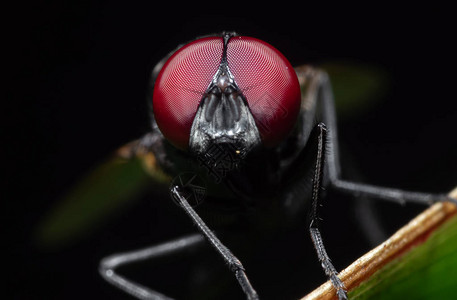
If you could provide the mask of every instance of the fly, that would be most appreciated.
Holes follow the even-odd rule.
[[[100,264],[100,274],[109,282],[139,299],[169,299],[165,295],[126,278],[116,272],[118,267],[147,259],[158,259],[164,255],[178,253],[201,244],[206,240],[223,259],[233,273],[247,299],[259,299],[258,294],[248,277],[249,271],[209,227],[196,211],[195,206],[201,204],[203,193],[208,204],[216,197],[219,205],[231,204],[239,207],[240,215],[246,210],[262,206],[281,207],[274,213],[292,218],[308,218],[309,232],[323,270],[335,288],[339,299],[347,299],[346,289],[328,255],[319,230],[318,208],[324,184],[328,182],[329,187],[358,197],[363,196],[398,202],[415,202],[427,205],[438,202],[457,201],[444,194],[432,194],[407,191],[353,182],[341,178],[335,111],[329,77],[324,71],[309,67],[293,68],[285,57],[274,47],[263,41],[250,37],[225,32],[221,35],[199,38],[179,48],[158,64],[153,73],[154,86],[153,97],[152,131],[147,134],[130,149],[132,157],[137,151],[145,151],[154,155],[160,168],[175,179],[170,186],[171,197],[193,222],[199,232],[173,241],[135,251],[113,255],[102,260]],[[209,186],[199,184],[197,173],[204,177]]]

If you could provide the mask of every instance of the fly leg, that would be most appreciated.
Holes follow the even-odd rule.
[[[339,154],[339,147],[337,135],[336,117],[333,97],[328,76],[324,71],[317,71],[314,80],[319,81],[316,99],[322,106],[322,112],[323,122],[327,125],[329,132],[329,138],[328,153],[327,157],[328,173],[331,187],[336,189],[359,197],[364,196],[401,203],[412,202],[428,205],[438,202],[442,202],[449,201],[457,204],[457,199],[452,198],[446,194],[439,194],[416,192],[386,187],[354,182],[347,180],[341,178]]]
[[[244,268],[240,261],[233,255],[229,249],[222,244],[222,243],[204,222],[190,205],[184,196],[180,192],[178,186],[173,186],[171,192],[173,197],[184,210],[189,217],[190,217],[201,233],[205,236],[208,241],[222,257],[236,277],[245,294],[249,300],[258,299],[257,293],[254,289],[249,281]]]
[[[165,300],[170,298],[156,291],[150,289],[128,279],[117,273],[116,269],[121,266],[139,262],[152,259],[157,259],[167,255],[171,255],[198,247],[204,243],[204,237],[200,234],[194,234],[188,236],[142,249],[129,252],[121,253],[112,255],[101,260],[99,267],[99,271],[102,277],[110,283],[126,292],[127,293],[139,299],[146,299]]]
[[[190,250],[202,245],[206,238],[223,258],[236,277],[247,297],[250,300],[258,299],[257,294],[250,283],[246,275],[244,268],[239,260],[222,243],[208,227],[198,215],[185,198],[180,193],[177,187],[173,187],[171,191],[174,198],[190,217],[202,234],[195,234],[161,244],[134,251],[116,254],[110,256],[101,260],[99,267],[99,271],[102,277],[110,283],[131,295],[139,299],[152,299],[159,300],[172,299],[165,295],[141,285],[126,278],[116,272],[116,269],[122,266],[147,260],[160,258],[167,255],[172,255],[186,250]]]
[[[326,251],[318,226],[319,219],[317,210],[321,197],[322,188],[323,174],[325,166],[326,141],[327,131],[326,127],[322,122],[316,126],[317,134],[317,154],[313,177],[311,205],[311,221],[309,229],[312,240],[323,269],[335,288],[339,299],[347,299],[347,296],[344,284],[338,276],[338,273],[332,263]],[[314,138],[313,134],[311,137]]]

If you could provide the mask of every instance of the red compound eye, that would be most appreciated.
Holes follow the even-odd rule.
[[[296,121],[300,107],[300,90],[298,80],[293,68],[284,56],[272,46],[260,40],[248,37],[239,37],[235,36],[230,39],[227,45],[226,54],[228,68],[246,100],[254,118],[264,146],[276,146],[292,129]],[[153,98],[153,108],[155,117],[160,130],[169,141],[181,149],[188,149],[191,127],[200,102],[210,83],[219,68],[224,50],[224,43],[222,37],[210,37],[196,40],[184,46],[171,56],[162,69],[155,83]]]
[[[178,148],[185,149],[188,147],[191,127],[200,101],[217,70],[221,61],[223,50],[223,41],[221,37],[210,37],[196,40],[182,47],[169,58],[156,79],[153,96],[153,110],[156,121],[161,131],[166,138]]]
[[[227,49],[227,58],[229,68],[238,86],[241,90],[247,101],[250,109],[255,121],[263,142],[264,146],[274,146],[284,139],[294,126],[300,109],[300,103],[301,99],[299,83],[297,76],[293,68],[286,58],[276,49],[270,45],[260,40],[248,37],[241,36],[230,39]]]

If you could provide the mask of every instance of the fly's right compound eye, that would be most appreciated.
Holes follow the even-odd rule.
[[[172,144],[181,149],[187,149],[189,145],[189,141],[192,124],[200,102],[220,64],[223,51],[223,41],[221,37],[209,37],[196,40],[188,44],[177,50],[168,60],[162,68],[155,82],[153,97],[153,110],[156,121],[162,133]]]

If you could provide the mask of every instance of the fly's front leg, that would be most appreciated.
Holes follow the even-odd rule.
[[[325,167],[327,132],[326,126],[322,123],[318,123],[314,128],[309,135],[306,145],[300,152],[289,170],[291,172],[285,173],[288,183],[285,183],[285,189],[283,193],[285,197],[285,203],[295,203],[293,210],[297,211],[299,202],[306,205],[309,213],[308,228],[313,244],[322,268],[335,289],[339,299],[347,299],[345,287],[343,283],[339,277],[336,269],[333,265],[326,250],[319,228],[319,223],[318,208],[322,199],[323,179]]]
[[[199,230],[222,257],[229,267],[231,271],[235,274],[236,278],[243,290],[249,300],[259,299],[257,293],[250,283],[243,266],[236,256],[232,254],[230,250],[222,244],[222,243],[204,222],[190,205],[186,199],[181,193],[178,186],[173,186],[171,192],[173,197],[184,210],[186,213],[192,220]]]
[[[316,160],[315,162],[312,189],[310,218],[311,220],[309,229],[312,240],[323,269],[335,288],[339,299],[347,299],[347,296],[344,284],[338,276],[338,273],[332,263],[326,251],[318,226],[319,219],[318,214],[318,207],[321,197],[323,176],[325,165],[326,142],[327,132],[326,126],[322,123],[321,123],[316,126],[315,131],[311,136],[311,145],[316,146]]]

